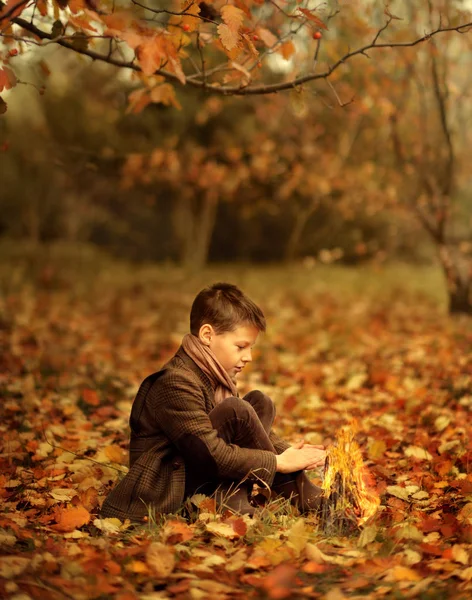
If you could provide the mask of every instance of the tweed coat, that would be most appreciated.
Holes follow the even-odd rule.
[[[240,480],[247,476],[253,480],[260,480],[271,486],[276,470],[276,457],[272,451],[244,448],[226,442],[217,435],[208,415],[215,406],[214,391],[210,379],[180,347],[175,356],[158,371],[148,376],[141,384],[133,404],[130,417],[129,472],[111,491],[102,505],[101,516],[141,521],[149,514],[149,508],[156,513],[173,513],[183,504],[185,489],[185,468],[197,468],[210,478]],[[281,453],[290,446],[271,431],[270,438],[277,453]]]

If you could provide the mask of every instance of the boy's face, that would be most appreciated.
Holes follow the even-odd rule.
[[[252,361],[252,349],[257,339],[259,333],[258,329],[251,325],[239,325],[234,331],[217,334],[213,331],[208,345],[230,377],[235,377],[248,363]]]

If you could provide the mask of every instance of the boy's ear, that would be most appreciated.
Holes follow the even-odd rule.
[[[214,335],[214,331],[212,326],[209,324],[206,324],[202,325],[199,331],[199,338],[202,343],[207,346],[209,346],[213,335]]]

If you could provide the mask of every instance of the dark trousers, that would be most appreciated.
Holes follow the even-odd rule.
[[[228,397],[218,405],[209,413],[209,417],[220,438],[227,442],[246,448],[267,450],[277,453],[269,438],[269,434],[275,417],[275,407],[272,400],[260,391],[256,390],[248,393],[244,398]],[[196,493],[212,494],[223,481],[213,480],[208,480],[204,473],[200,472],[192,465],[187,465],[186,474],[185,497],[191,496]]]

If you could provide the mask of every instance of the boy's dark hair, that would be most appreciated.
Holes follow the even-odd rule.
[[[208,323],[214,328],[216,333],[222,333],[232,331],[238,326],[246,323],[252,325],[261,332],[266,331],[266,323],[263,311],[236,286],[228,283],[216,283],[199,292],[193,302],[190,315],[190,332],[197,337],[201,326]]]

